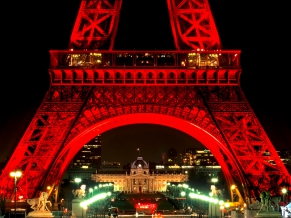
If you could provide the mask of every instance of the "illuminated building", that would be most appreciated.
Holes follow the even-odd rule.
[[[178,153],[176,149],[172,148],[169,149],[165,152],[162,154],[162,164],[177,164],[178,162]]]
[[[179,169],[180,166],[181,170],[182,173],[182,168],[183,166],[186,170],[186,166],[189,174],[191,171],[191,173],[203,175],[214,176],[221,172],[221,167],[217,162],[215,158],[212,153],[208,150],[206,149],[204,150],[192,148],[185,148],[183,154],[181,154],[182,163],[177,166],[176,170],[180,170]]]
[[[186,148],[181,155],[181,162],[176,161],[177,159],[177,153],[175,149],[169,149],[167,152],[163,153],[162,159],[163,165],[156,165],[156,171],[160,173],[174,173],[193,174],[203,176],[203,175],[208,176],[215,176],[221,172],[221,166],[217,162],[210,150],[204,149],[205,150],[193,148]]]
[[[96,182],[114,182],[114,191],[121,191],[133,193],[158,192],[156,191],[163,192],[167,190],[167,182],[188,182],[188,175],[180,173],[179,174],[169,173],[156,173],[155,171],[151,171],[148,162],[144,161],[142,157],[138,157],[135,161],[131,163],[129,172],[121,173],[99,173],[92,174],[92,179]]]
[[[90,179],[92,173],[94,173],[101,164],[101,135],[98,135],[90,141],[84,145],[80,151],[76,154],[67,170],[65,174],[64,179],[76,178],[77,177],[83,179]]]
[[[210,150],[204,149],[206,150],[196,150],[194,155],[193,156],[193,164],[197,166],[211,166],[216,165],[218,164],[212,153],[211,154]]]
[[[100,174],[108,173],[106,174],[115,173],[125,173],[126,169],[119,163],[121,162],[116,162],[102,161],[102,163],[98,168],[96,171],[96,173],[102,173]]]
[[[211,151],[206,149],[204,150],[195,150],[195,152],[193,155],[193,164],[195,167],[194,173],[197,175],[202,175],[215,176],[219,173],[221,172],[221,167],[217,162],[215,158],[211,152],[209,152]]]
[[[182,155],[182,161],[183,165],[193,165],[194,163],[194,154],[195,154],[197,149],[193,148],[188,148],[184,149],[184,151]]]

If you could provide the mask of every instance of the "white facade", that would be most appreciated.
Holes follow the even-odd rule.
[[[188,175],[184,174],[153,174],[155,173],[150,174],[149,168],[149,164],[144,161],[142,157],[138,157],[136,161],[131,164],[130,174],[126,173],[127,174],[93,174],[91,178],[97,182],[110,182],[114,183],[114,191],[118,191],[138,193],[153,192],[165,192],[167,189],[167,182],[188,182]]]

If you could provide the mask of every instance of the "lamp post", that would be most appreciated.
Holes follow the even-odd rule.
[[[183,191],[180,193],[181,197],[185,197],[186,193],[187,192]]]
[[[175,199],[176,185],[174,184],[172,184],[172,190],[173,198]]]
[[[285,196],[287,192],[287,189],[286,188],[282,188],[282,191],[281,189],[283,196],[283,202],[285,202]]]
[[[222,218],[222,214],[225,207],[223,206],[225,205],[220,205],[221,214],[221,218]]]
[[[93,197],[94,191],[93,193],[94,189],[93,188],[89,188],[89,193],[91,193],[91,197]]]
[[[80,181],[81,183],[81,178],[75,178],[75,180],[74,180],[77,184],[78,188],[80,188],[79,185]]]
[[[11,175],[9,176],[14,177],[14,214],[15,218],[16,218],[16,214],[17,202],[17,196],[16,198],[17,190],[17,185],[16,187],[17,182],[17,178],[20,177],[21,177],[22,173],[21,171],[14,171],[9,174]]]
[[[97,190],[98,192],[98,187],[96,186],[94,186],[94,191],[95,189],[97,194],[98,193]]]
[[[215,185],[218,181],[218,178],[212,178],[211,181],[214,185],[215,187]]]
[[[209,212],[208,213],[209,217],[212,217],[212,208],[213,204],[212,206],[212,201],[209,201]],[[209,195],[211,199],[213,196],[213,192],[210,192]]]

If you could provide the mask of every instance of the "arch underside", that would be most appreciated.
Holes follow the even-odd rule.
[[[70,161],[82,146],[95,136],[113,128],[130,124],[144,123],[164,125],[184,132],[199,140],[203,144],[213,153],[217,160],[224,170],[225,176],[229,184],[233,184],[233,175],[242,180],[241,183],[245,184],[242,173],[230,152],[210,114],[205,106],[200,94],[192,87],[169,87],[160,88],[156,87],[104,87],[92,88],[92,93],[87,103],[69,135],[66,145],[59,156],[59,161],[56,161],[52,171],[49,178],[60,178],[61,174],[65,171]],[[47,184],[51,184],[52,181]]]
[[[258,193],[262,190],[275,190],[280,185],[289,180],[288,174],[277,153],[250,107],[245,98],[239,86],[221,87],[222,86],[211,87],[207,86],[201,87],[169,87],[121,87],[99,88],[94,90],[75,127],[72,129],[69,140],[74,138],[94,123],[99,123],[108,118],[129,114],[154,114],[154,118],[151,122],[175,128],[187,133],[197,139],[209,149],[211,150],[220,165],[221,165],[229,184],[233,182],[233,178],[236,178],[238,184],[240,184],[245,196],[248,196],[248,190],[251,186],[252,191]],[[160,123],[157,121],[161,114],[177,118],[185,122],[177,126],[174,126],[164,120]],[[186,123],[190,123],[197,128],[207,132],[208,136],[205,140],[205,134],[201,134],[189,127],[183,127]],[[149,117],[145,120],[138,121],[134,119],[127,121],[135,123],[145,123]],[[213,137],[217,141],[217,145],[209,138]],[[109,123],[105,125],[111,125],[113,129],[115,124]],[[117,127],[121,121],[115,121]]]
[[[190,135],[199,141],[212,152],[220,165],[229,184],[235,181],[237,185],[241,187],[246,197],[249,188],[256,191],[273,188],[274,184],[281,184],[290,177],[275,150],[246,101],[239,86],[202,86],[198,87],[184,86],[121,86],[92,87],[80,86],[52,86],[48,92],[43,102],[11,158],[5,169],[6,174],[14,169],[22,169],[26,178],[19,181],[19,192],[23,191],[20,187],[29,187],[27,191],[28,198],[35,195],[35,191],[41,189],[46,185],[56,185],[61,179],[69,163],[81,147],[96,135],[116,127],[130,124],[145,123],[162,125],[174,128]],[[13,189],[13,184],[7,182],[7,189]],[[0,180],[5,181],[3,172]],[[269,156],[265,156],[265,151],[269,152]],[[276,164],[269,162],[273,160]]]

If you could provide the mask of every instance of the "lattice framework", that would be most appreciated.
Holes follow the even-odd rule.
[[[221,49],[220,41],[219,37],[212,14],[207,0],[167,0],[172,30],[174,38],[175,45],[177,50],[183,49],[206,50],[212,50]]]
[[[30,198],[34,196],[47,185],[56,186],[72,158],[99,126],[114,118],[114,122],[108,124],[104,131],[122,123],[122,116],[138,115],[135,117],[142,117],[147,114],[160,119],[162,124],[172,124],[163,117],[168,117],[171,121],[179,123],[179,128],[186,132],[181,121],[186,125],[190,124],[209,135],[209,138],[196,135],[197,139],[203,141],[217,159],[223,170],[228,183],[236,181],[240,184],[245,197],[249,197],[249,192],[256,197],[261,190],[273,190],[278,193],[280,187],[290,183],[290,176],[273,146],[244,96],[239,84],[240,69],[231,67],[219,66],[209,69],[205,66],[200,66],[196,69],[184,69],[174,68],[169,70],[179,76],[182,71],[186,71],[186,75],[191,75],[193,70],[198,76],[198,81],[176,79],[172,80],[163,80],[157,76],[161,73],[154,68],[139,68],[140,72],[145,75],[150,71],[155,72],[156,76],[152,79],[153,83],[138,83],[138,79],[134,85],[126,84],[126,79],[121,80],[125,83],[121,86],[116,83],[110,83],[105,77],[100,80],[88,82],[85,78],[88,72],[92,72],[97,69],[70,68],[66,69],[52,63],[51,76],[51,86],[43,101],[2,173],[0,179],[1,193],[11,198],[13,187],[13,181],[8,174],[15,169],[21,169],[24,175],[19,181],[17,187],[19,194]],[[215,50],[220,49],[220,41],[207,0],[167,0],[168,7],[174,42],[177,50],[190,49],[197,50]],[[88,49],[94,49],[102,47],[105,43],[109,44],[109,50],[113,49],[122,0],[83,0],[81,4],[77,19],[71,37],[71,48]],[[99,69],[105,76],[108,72],[113,81],[116,68]],[[134,68],[121,70],[124,79],[128,71],[134,70]],[[226,60],[235,60],[235,54]],[[80,76],[78,80],[74,77],[75,73]],[[135,122],[133,118],[126,122]],[[165,76],[169,72],[164,70]],[[166,82],[173,81],[172,85]],[[102,81],[101,85],[96,83]]]

